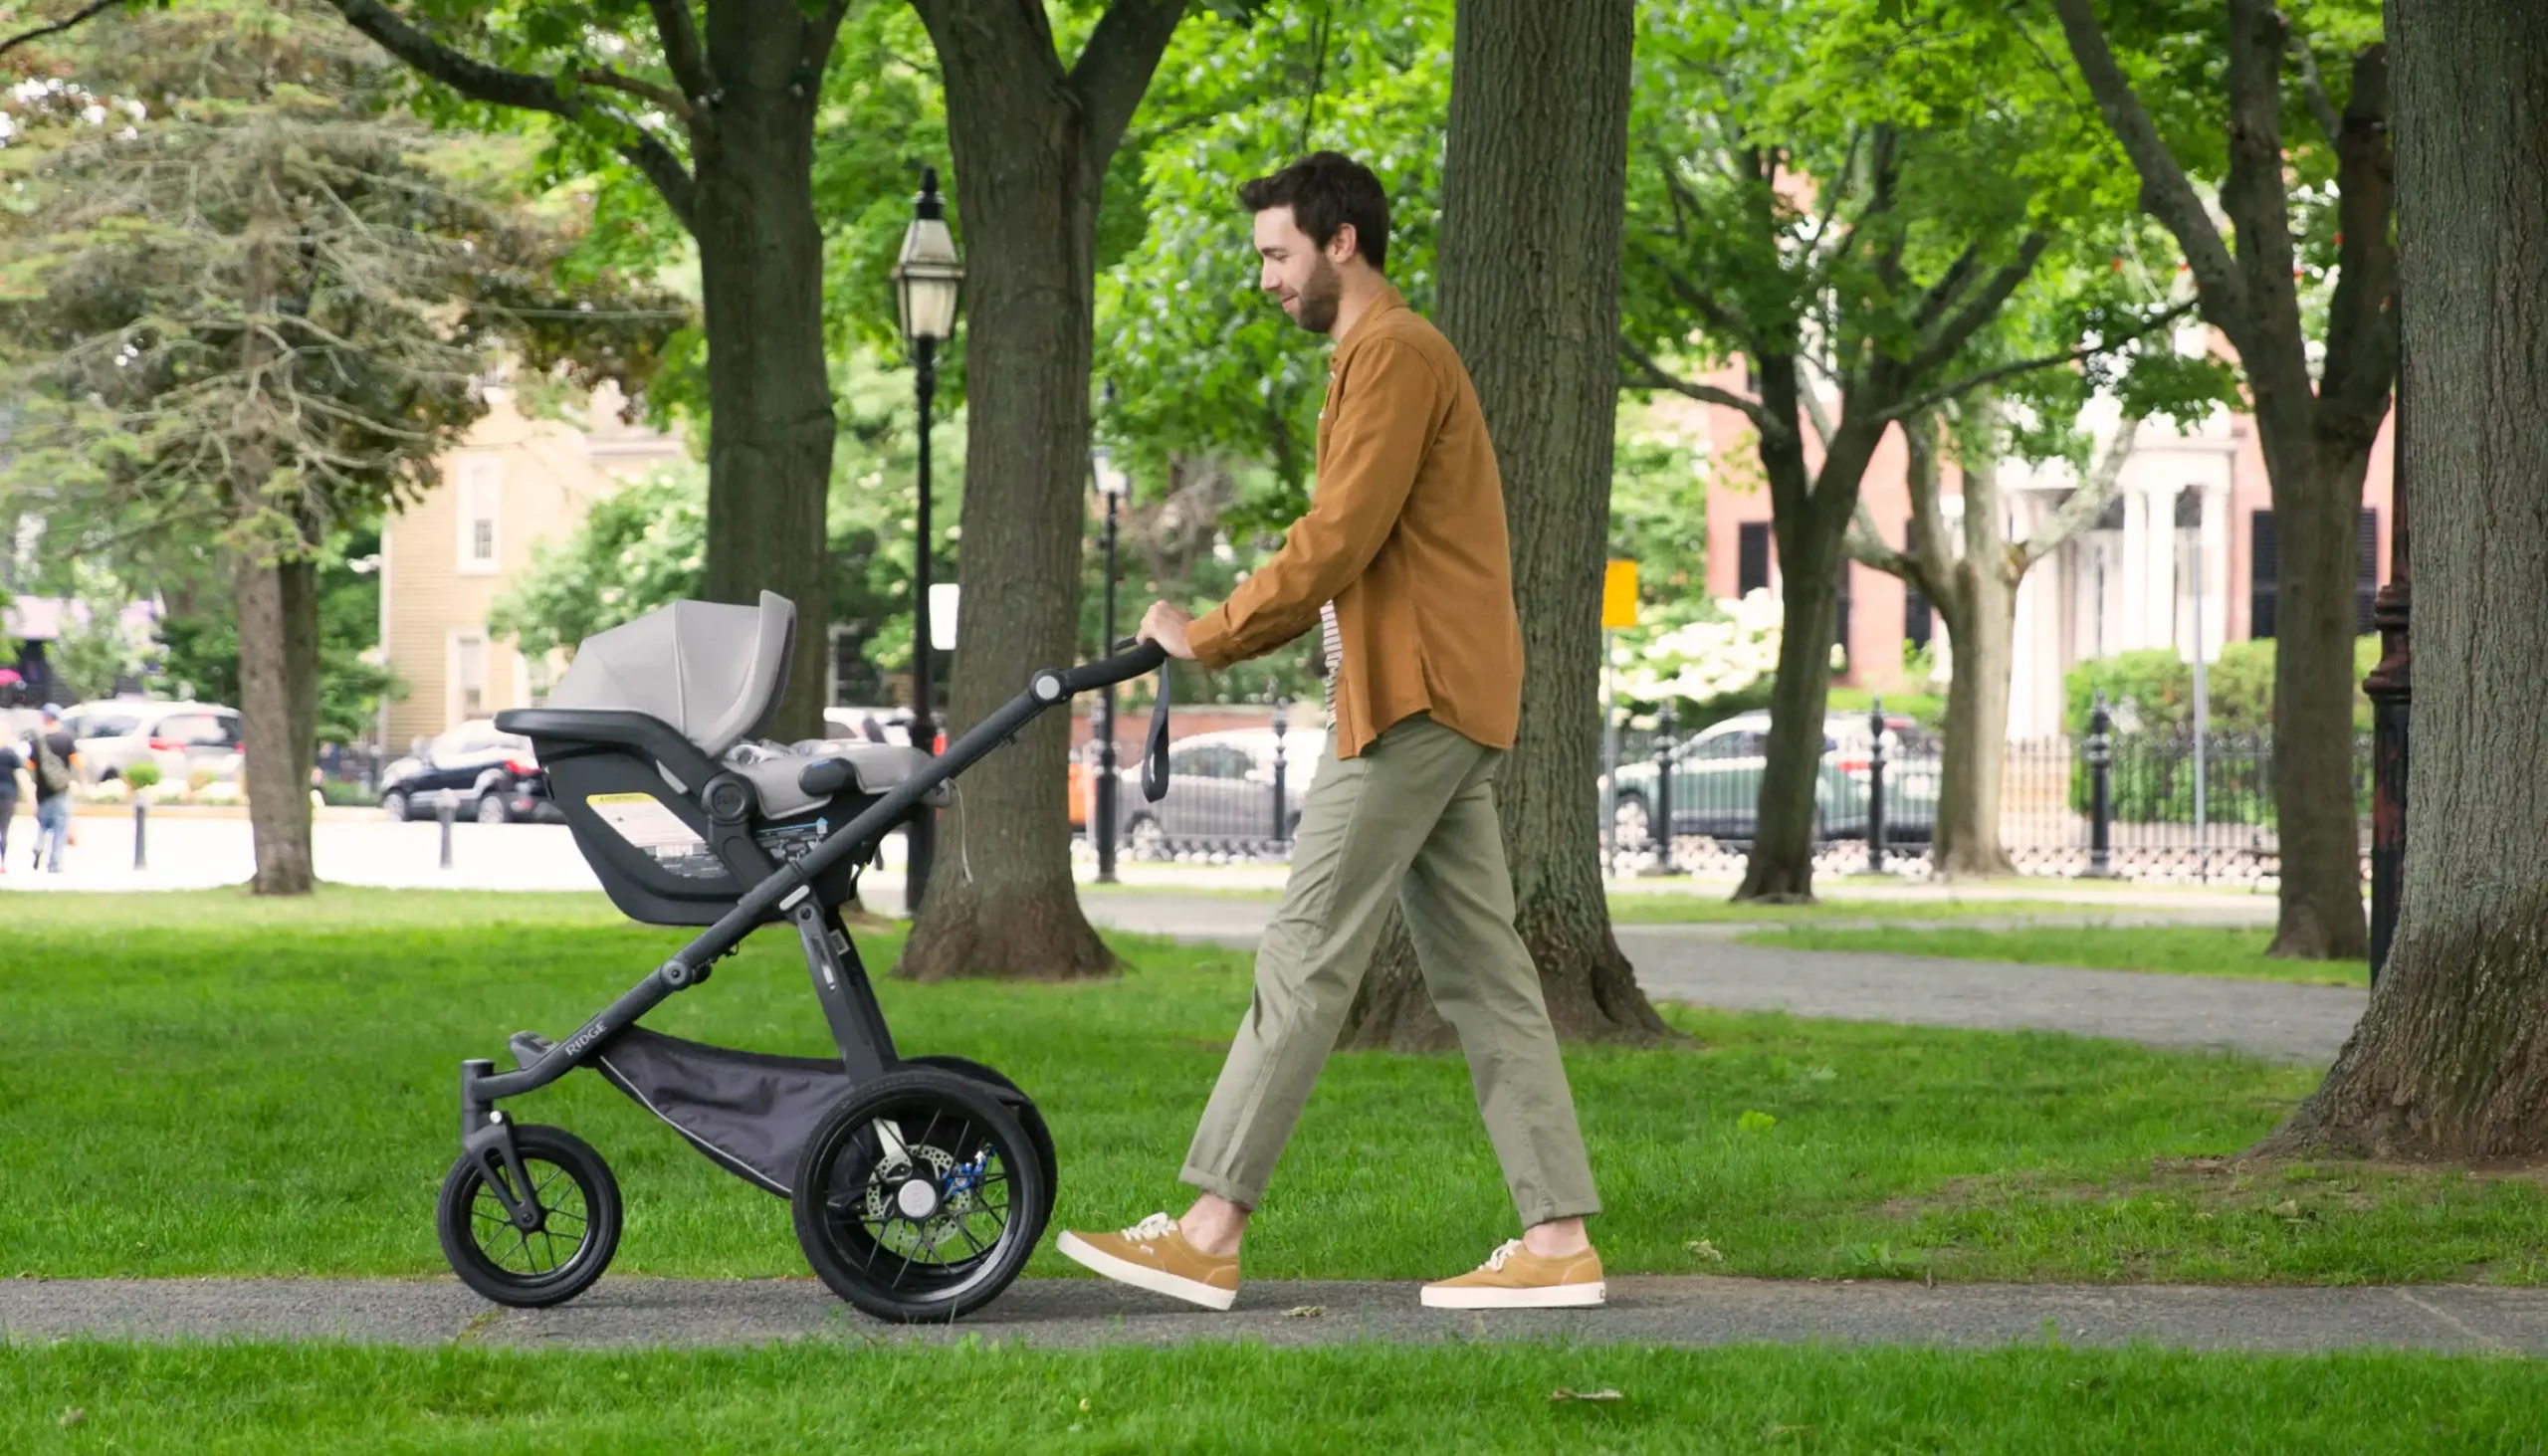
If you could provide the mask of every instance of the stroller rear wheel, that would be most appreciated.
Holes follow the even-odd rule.
[[[1022,1269],[1042,1231],[1048,1196],[1042,1159],[1019,1122],[984,1084],[956,1072],[926,1068],[894,1072],[851,1092],[819,1123],[802,1149],[791,1201],[799,1241],[811,1267],[835,1293],[872,1317],[897,1322],[947,1321],[968,1314],[997,1297]]]
[[[1041,1209],[1042,1218],[1049,1223],[1058,1184],[1057,1154],[1047,1124],[1030,1099],[1012,1109],[1044,1171],[1044,1196]],[[1024,1100],[1023,1090],[1003,1074],[986,1065],[951,1055],[933,1054],[903,1059],[905,1064],[940,1068],[1015,1093]]]
[[[517,1308],[540,1308],[564,1302],[587,1290],[608,1266],[620,1235],[622,1204],[616,1181],[602,1157],[580,1139],[552,1126],[525,1125],[516,1127],[513,1138],[530,1185],[526,1191],[540,1212],[538,1227],[527,1232],[514,1223],[477,1158],[464,1154],[447,1174],[437,1206],[437,1229],[446,1258],[463,1282],[490,1301]]]

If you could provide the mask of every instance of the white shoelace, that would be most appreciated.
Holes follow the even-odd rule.
[[[1513,1239],[1503,1243],[1489,1256],[1484,1267],[1489,1271],[1500,1271],[1514,1254],[1524,1249],[1523,1240]]]
[[[1156,1212],[1139,1223],[1124,1230],[1124,1237],[1144,1243],[1162,1240],[1178,1230],[1178,1223],[1165,1212]]]

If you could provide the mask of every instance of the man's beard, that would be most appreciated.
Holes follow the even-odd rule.
[[[1325,334],[1333,327],[1340,308],[1342,288],[1341,277],[1329,259],[1322,254],[1315,258],[1312,275],[1296,296],[1299,307],[1296,321],[1304,330]]]

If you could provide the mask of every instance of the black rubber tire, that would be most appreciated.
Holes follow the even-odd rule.
[[[1042,1165],[1025,1132],[994,1091],[975,1079],[934,1067],[890,1073],[846,1095],[809,1135],[797,1165],[790,1202],[799,1243],[813,1271],[840,1297],[873,1318],[896,1323],[944,1323],[968,1315],[998,1297],[1024,1267],[1043,1231],[1046,1201]],[[947,1177],[886,1179],[894,1165],[882,1161],[882,1140],[872,1129],[881,1121],[893,1126],[898,1141],[952,1157],[951,1149],[973,1149],[977,1165],[994,1153],[1007,1190],[987,1247],[971,1236],[978,1225],[968,1218],[963,1236],[977,1251],[945,1261],[921,1262],[876,1237],[880,1228],[889,1238],[898,1222],[941,1244],[945,1234],[930,1235],[938,1215],[889,1212],[880,1225],[840,1214],[839,1204],[853,1199],[864,1208],[869,1190],[886,1194],[889,1204],[902,1208],[905,1183],[927,1182],[939,1198],[954,1195]]]
[[[501,825],[511,822],[512,815],[506,803],[504,792],[498,789],[489,789],[480,796],[475,809],[475,822],[482,825]]]
[[[515,1129],[515,1144],[536,1187],[540,1176],[527,1165],[542,1161],[561,1170],[581,1196],[586,1223],[584,1240],[563,1263],[547,1273],[524,1273],[507,1269],[490,1258],[476,1237],[471,1211],[485,1180],[476,1160],[464,1154],[445,1177],[437,1207],[437,1231],[449,1264],[466,1285],[493,1302],[515,1308],[541,1308],[563,1303],[586,1291],[607,1269],[621,1234],[623,1208],[620,1191],[606,1161],[589,1144],[558,1128],[524,1124]]]
[[[1012,1108],[1043,1168],[1045,1189],[1041,1217],[1049,1223],[1058,1184],[1057,1153],[1049,1130],[1037,1107],[1016,1083],[991,1067],[963,1058],[941,1053],[903,1059],[905,1064],[940,1068],[1015,1093],[1021,1101]]]
[[[392,790],[382,796],[381,807],[395,822],[408,822],[412,817],[410,799],[403,791]]]

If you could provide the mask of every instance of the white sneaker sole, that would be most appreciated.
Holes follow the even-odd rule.
[[[1058,1252],[1105,1278],[1215,1311],[1228,1311],[1235,1302],[1236,1291],[1181,1277],[1106,1254],[1066,1230],[1056,1239]]]
[[[1446,1309],[1531,1309],[1596,1307],[1606,1303],[1605,1282],[1517,1289],[1463,1286],[1455,1287],[1425,1286],[1419,1295],[1422,1307]]]

